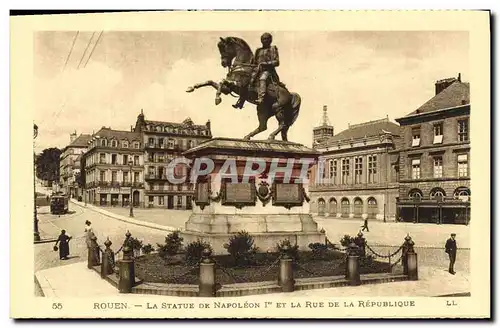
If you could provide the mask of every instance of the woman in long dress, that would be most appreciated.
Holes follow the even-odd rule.
[[[66,260],[69,254],[69,241],[70,241],[72,237],[66,235],[66,231],[62,230],[56,242],[55,247],[59,242],[59,256],[61,260]]]

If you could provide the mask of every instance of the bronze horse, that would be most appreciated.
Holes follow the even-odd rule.
[[[233,37],[220,38],[218,46],[221,57],[221,65],[228,68],[228,72],[225,79],[218,83],[211,80],[189,87],[185,92],[192,92],[196,89],[207,86],[211,86],[217,90],[215,101],[216,105],[220,104],[221,100],[220,94],[237,94],[246,98],[246,100],[254,105],[257,98],[257,92],[256,85],[248,86],[251,79],[252,73],[256,68],[253,52],[245,41],[239,38]],[[259,133],[267,130],[267,122],[271,116],[275,116],[279,124],[278,128],[269,135],[268,140],[274,140],[277,134],[281,132],[282,141],[287,141],[287,133],[290,126],[294,123],[298,116],[301,103],[301,98],[299,94],[288,91],[286,87],[280,82],[275,80],[268,86],[266,95],[263,102],[257,106],[257,114],[259,122],[259,126],[243,138],[247,140]],[[258,83],[257,79],[253,83]]]

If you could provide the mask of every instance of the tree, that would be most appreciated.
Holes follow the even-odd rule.
[[[57,148],[48,148],[43,150],[40,154],[36,156],[36,173],[38,179],[49,181],[59,181],[59,170],[61,150]]]

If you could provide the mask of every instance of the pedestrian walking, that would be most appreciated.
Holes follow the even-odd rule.
[[[60,260],[67,260],[67,258],[69,254],[69,241],[73,238],[70,236],[66,235],[66,231],[64,230],[65,229],[61,230],[61,233],[58,238],[54,247],[54,251],[55,251],[59,250],[59,254]],[[59,242],[59,247],[57,246],[58,244]]]
[[[90,239],[93,234],[93,230],[91,224],[92,223],[88,220],[86,220],[85,223],[85,236],[87,247],[90,248],[91,243],[91,239]]]
[[[362,227],[362,230],[360,231],[365,231],[365,229],[368,233],[369,231],[368,224],[368,220],[366,217],[364,220],[364,224],[360,227]]]
[[[457,248],[456,239],[455,241],[456,234],[452,233],[450,238],[446,241],[445,248],[445,252],[448,254],[450,263],[449,264],[449,273],[454,275],[456,273],[454,270],[454,266],[456,259]]]

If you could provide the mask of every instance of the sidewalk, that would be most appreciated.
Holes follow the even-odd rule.
[[[70,202],[74,204],[83,208],[86,208],[101,214],[117,220],[133,224],[158,230],[170,232],[178,229],[181,227],[170,226],[147,221],[147,217],[141,212],[147,213],[148,210],[140,209],[134,209],[134,218],[127,217],[128,211],[121,208],[108,208],[104,209],[90,204],[85,205],[83,202],[79,202],[73,199],[70,199]],[[122,214],[114,213],[116,210],[121,210]]]
[[[441,268],[419,267],[419,281],[409,281],[368,285],[353,287],[343,287],[298,291],[287,294],[282,293],[223,298],[225,301],[240,300],[259,300],[282,299],[286,297],[307,297],[311,296],[318,297],[350,297],[354,296],[363,297],[392,296],[425,296],[430,297],[470,292],[469,274],[460,272],[455,275],[451,275]],[[45,297],[81,297],[114,296],[119,295],[118,290],[101,278],[97,272],[88,269],[85,261],[49,269],[38,271],[36,277]],[[175,302],[181,300],[188,300],[184,297],[180,297],[153,295],[147,295],[147,297],[161,297],[162,300]],[[124,297],[140,297],[145,295],[140,294],[119,294]]]

